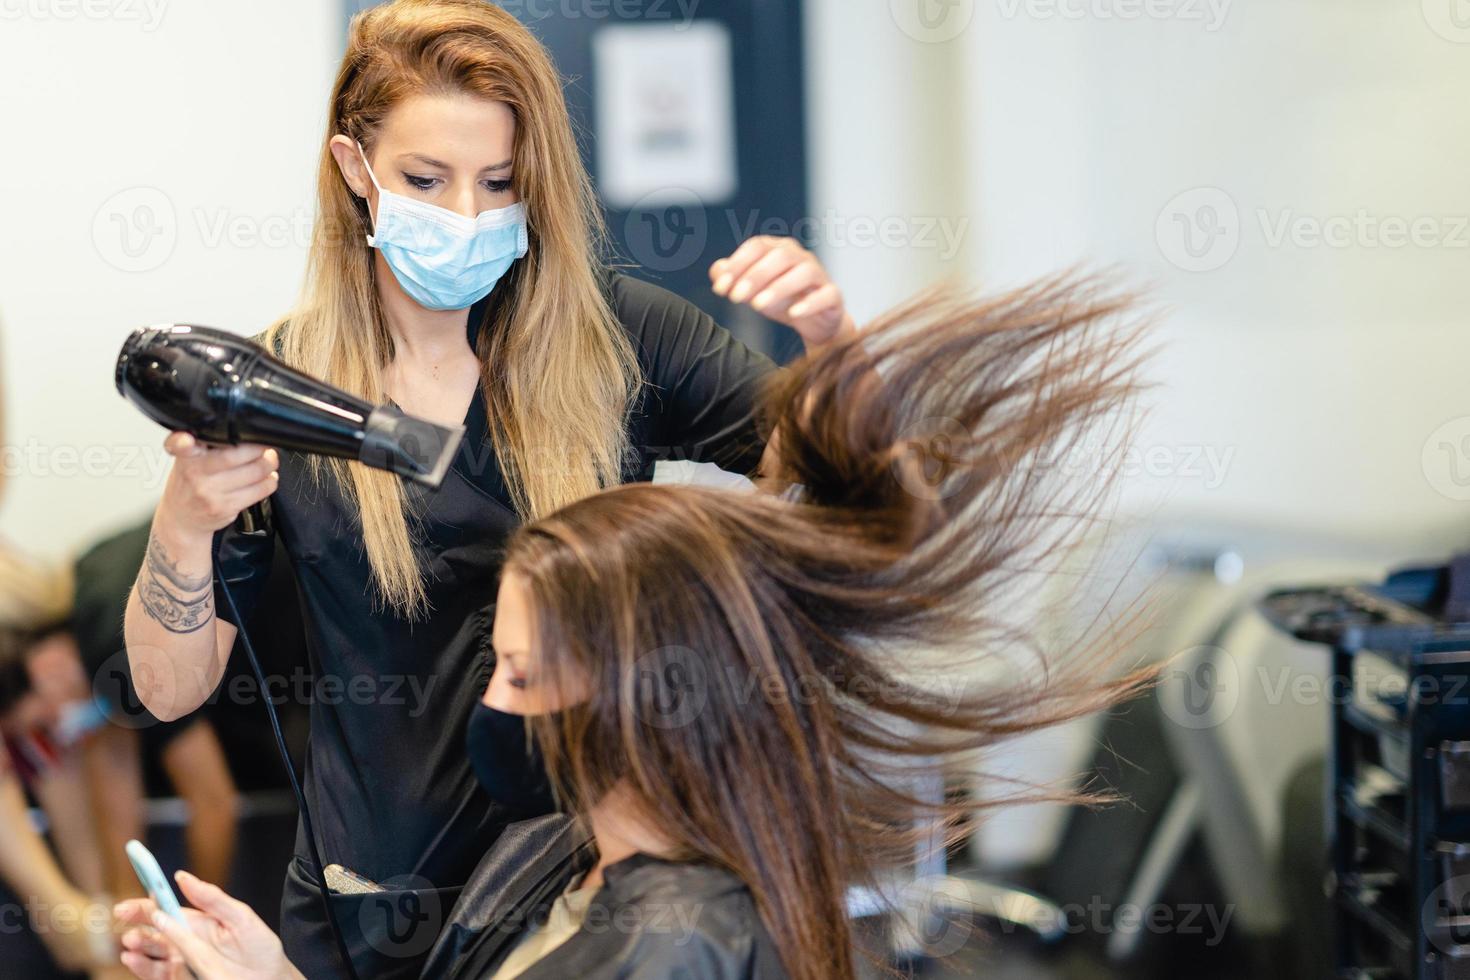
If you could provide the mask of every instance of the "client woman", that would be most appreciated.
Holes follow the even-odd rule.
[[[513,825],[480,862],[424,975],[472,978],[852,978],[856,969],[844,892],[903,865],[935,820],[952,827],[977,805],[928,803],[903,788],[914,775],[1005,738],[1097,710],[1138,691],[1151,675],[1139,670],[1109,681],[1099,651],[998,683],[954,683],[1013,648],[999,608],[1008,586],[1066,539],[1098,502],[1098,488],[1069,486],[1056,464],[1100,427],[1115,433],[1134,389],[1133,332],[1113,328],[1125,302],[1084,285],[1050,282],[979,304],[930,294],[773,381],[761,403],[790,496],[641,483],[601,492],[522,527],[510,542],[494,628],[494,675],[467,728],[470,759],[491,796],[568,811]],[[193,932],[166,921],[126,934],[124,963],[141,978],[173,978],[186,963],[201,977],[299,977],[274,937],[247,909],[210,886],[181,874]],[[119,909],[132,923],[149,922],[151,904],[137,900]],[[950,651],[927,662],[900,646]]]

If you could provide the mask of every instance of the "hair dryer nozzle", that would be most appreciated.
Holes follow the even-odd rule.
[[[438,488],[463,438],[465,428],[461,426],[444,427],[419,418],[406,415],[394,405],[384,405],[376,408],[368,418],[360,458],[364,464],[389,471],[431,488]]]

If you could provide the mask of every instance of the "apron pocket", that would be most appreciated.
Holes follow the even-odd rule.
[[[421,879],[405,876],[385,882],[382,892],[351,895],[329,894],[335,919],[349,950],[358,976],[375,980],[416,980],[459,897],[462,887],[435,887]],[[325,916],[314,870],[298,855],[289,863],[282,909],[282,937],[292,962],[308,977],[343,975],[338,949]]]

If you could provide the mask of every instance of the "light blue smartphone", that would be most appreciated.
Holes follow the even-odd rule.
[[[130,840],[125,846],[125,852],[141,883],[160,910],[188,929],[188,924],[176,895],[156,859],[144,845],[136,840]]]

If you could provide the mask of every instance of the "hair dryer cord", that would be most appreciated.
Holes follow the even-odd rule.
[[[346,941],[335,917],[309,810],[297,772],[291,758],[275,706],[268,695],[264,699],[279,754],[298,805],[320,892],[325,915],[341,956],[346,975],[352,980],[359,980]],[[216,579],[238,629],[239,636],[251,668],[263,694],[270,689],[230,590],[220,569],[219,554],[222,537],[216,534],[213,549],[213,561]]]

